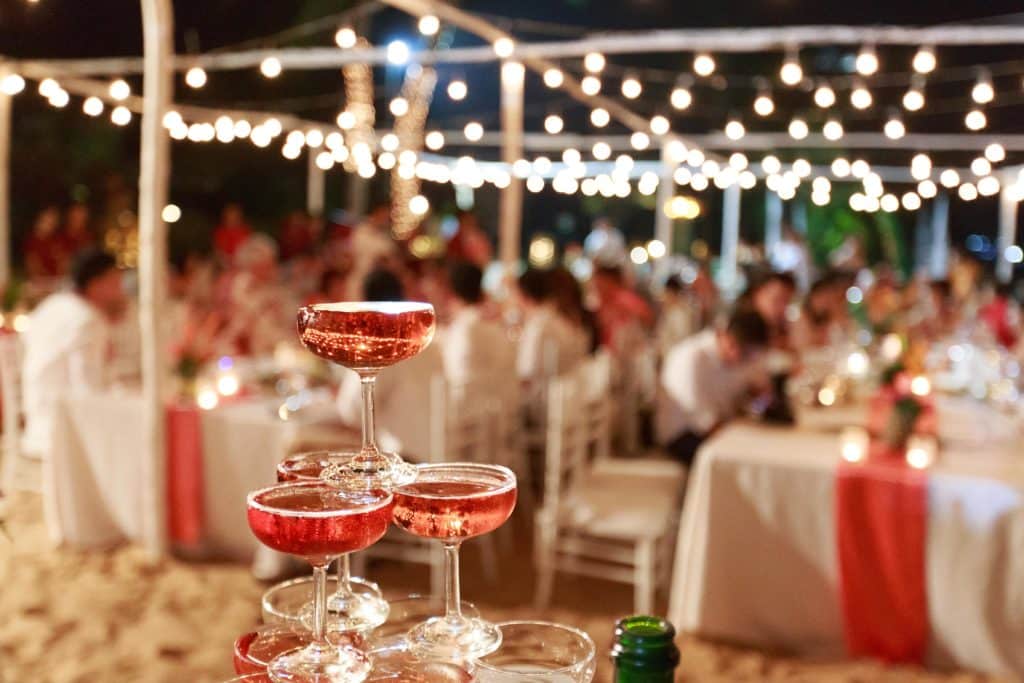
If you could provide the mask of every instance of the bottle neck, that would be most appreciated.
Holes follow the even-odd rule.
[[[617,623],[615,631],[615,640],[611,654],[615,667],[615,683],[670,683],[674,678],[674,672],[679,662],[679,651],[674,641],[675,629],[669,622],[655,617],[638,616],[624,619]]]

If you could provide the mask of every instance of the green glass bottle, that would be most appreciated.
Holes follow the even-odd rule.
[[[615,670],[613,683],[672,683],[680,657],[679,650],[674,641],[676,632],[672,624],[663,619],[649,616],[632,616],[618,621],[615,630],[615,639],[611,654]]]

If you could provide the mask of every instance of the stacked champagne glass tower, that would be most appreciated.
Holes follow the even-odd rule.
[[[355,371],[360,376],[363,400],[362,447],[358,452],[319,452],[294,455],[278,465],[278,484],[248,494],[248,522],[255,536],[269,548],[307,560],[313,569],[312,579],[296,579],[271,588],[262,599],[265,625],[235,642],[236,681],[286,683],[356,683],[367,681],[455,682],[460,681],[558,681],[588,683],[594,674],[594,645],[586,634],[569,627],[540,622],[489,623],[460,598],[459,547],[464,540],[492,532],[508,520],[515,506],[517,493],[515,473],[502,466],[472,463],[408,464],[397,454],[380,452],[375,439],[374,390],[377,374],[384,368],[417,355],[432,341],[436,322],[432,305],[412,302],[356,302],[307,306],[299,310],[297,325],[302,344],[317,356]],[[446,576],[443,615],[429,616],[437,605],[429,598],[411,596],[388,604],[376,584],[350,575],[349,555],[379,542],[392,523],[410,534],[439,541],[444,547]],[[329,581],[326,570],[331,562],[338,561],[337,577]]]

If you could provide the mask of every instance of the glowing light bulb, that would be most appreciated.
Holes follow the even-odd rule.
[[[421,34],[427,36],[433,36],[437,34],[440,28],[440,21],[438,17],[429,14],[421,17],[418,23],[418,29]]]
[[[976,199],[978,195],[977,188],[971,183],[963,183],[958,189],[958,196],[965,201],[972,201]]]
[[[267,57],[260,63],[260,70],[263,76],[273,79],[279,76],[282,71],[282,66],[280,60],[275,57]]]
[[[983,75],[973,87],[971,93],[972,99],[979,104],[986,104],[992,101],[995,95],[993,85],[990,78]]]
[[[0,92],[6,95],[13,96],[23,91],[25,87],[25,81],[23,77],[18,74],[11,73],[4,76],[0,81]]]
[[[866,46],[861,49],[856,58],[855,63],[856,70],[860,75],[869,76],[874,74],[878,71],[879,65],[879,61],[876,53],[873,47]]]
[[[103,101],[96,97],[90,97],[83,101],[83,112],[89,116],[95,117],[100,115],[104,109]]]
[[[836,178],[844,178],[850,175],[851,171],[850,163],[844,158],[841,157],[834,159],[830,167],[831,171]]]
[[[678,110],[685,110],[691,105],[693,100],[691,92],[688,88],[681,86],[677,86],[672,91],[670,95],[670,102],[673,107]]]
[[[917,88],[910,88],[903,96],[902,101],[903,107],[909,111],[918,111],[924,107],[925,99],[923,91]]]
[[[921,199],[919,195],[913,192],[907,192],[902,195],[901,202],[903,208],[909,211],[917,211],[921,206]]]
[[[550,88],[559,88],[564,82],[564,75],[562,71],[556,68],[551,68],[544,71],[543,79],[546,86]]]
[[[600,160],[607,160],[611,155],[612,150],[609,144],[604,142],[599,141],[592,146],[592,153],[595,159]]]
[[[545,130],[550,134],[555,134],[560,133],[563,129],[564,123],[561,117],[554,114],[546,116],[544,123]]]
[[[989,161],[993,163],[998,163],[1006,159],[1006,149],[999,143],[991,143],[985,147],[984,154]]]
[[[439,131],[432,131],[427,133],[424,139],[425,145],[431,150],[436,151],[442,149],[445,143],[444,135]]]
[[[993,176],[986,176],[979,179],[977,183],[977,189],[979,194],[983,196],[993,196],[999,193],[1000,189],[1000,184],[997,178]]]
[[[346,26],[338,29],[334,37],[336,45],[340,48],[345,49],[349,49],[355,46],[358,38],[356,32],[350,27]],[[421,19],[421,27],[422,25],[423,19]]]
[[[650,130],[656,135],[666,135],[670,129],[670,122],[664,115],[654,115],[650,122]]]
[[[836,103],[836,96],[834,90],[826,83],[821,83],[816,89],[814,93],[814,100],[816,105],[821,108],[830,108]]]
[[[837,119],[829,119],[823,127],[823,134],[825,138],[831,141],[835,141],[841,139],[845,133],[842,125]]]
[[[770,174],[777,174],[781,169],[781,163],[779,159],[773,155],[768,155],[763,158],[761,162],[761,166],[765,173]]]
[[[468,87],[465,81],[461,79],[454,79],[447,85],[447,93],[450,99],[457,101],[463,100],[468,95]]]
[[[851,104],[856,108],[861,110],[869,108],[873,102],[873,98],[870,91],[862,84],[860,84],[851,91],[850,100]]]
[[[793,139],[802,140],[808,136],[809,130],[807,123],[803,119],[795,118],[790,123],[788,127],[788,133]]]
[[[122,101],[130,97],[131,91],[129,84],[124,79],[119,79],[112,82],[109,87],[109,93],[111,98],[118,101]]]
[[[901,120],[897,118],[891,118],[886,123],[884,127],[884,133],[887,138],[895,140],[902,138],[906,134],[905,126]]]
[[[581,82],[581,88],[585,94],[592,96],[597,95],[601,89],[601,83],[600,79],[592,75],[590,75],[583,78]]]
[[[927,74],[933,71],[937,65],[937,59],[933,48],[929,47],[920,47],[914,56],[912,63],[914,71],[921,74]]]
[[[429,200],[422,195],[416,195],[409,200],[409,209],[412,214],[419,216],[425,215],[428,212],[430,207]]]
[[[192,67],[186,72],[185,81],[188,86],[194,89],[202,88],[207,82],[208,78],[205,70],[200,67]]]
[[[610,115],[606,109],[598,107],[591,111],[590,118],[591,123],[596,127],[605,127],[610,121]]]
[[[493,44],[493,49],[496,55],[501,58],[508,58],[514,53],[515,47],[515,43],[511,38],[505,37],[500,37]]]
[[[591,52],[584,56],[584,66],[587,71],[591,73],[600,73],[605,68],[606,62],[605,58],[602,54],[595,52]]]
[[[404,65],[408,62],[411,56],[411,52],[408,44],[401,40],[393,40],[387,45],[386,52],[386,58],[389,63],[396,66]]]
[[[991,173],[992,167],[990,162],[985,157],[977,157],[971,163],[970,168],[972,173],[976,176],[986,176]]]
[[[406,115],[409,109],[409,102],[403,97],[396,97],[389,103],[389,111],[396,117],[400,117]]]
[[[695,56],[693,63],[693,69],[696,74],[702,77],[710,76],[715,70],[716,66],[715,61],[712,56],[706,53],[700,53]]]
[[[645,133],[637,131],[633,133],[630,138],[630,143],[633,148],[639,151],[647,149],[650,144],[650,137]]]
[[[115,125],[124,126],[128,124],[132,119],[132,115],[130,110],[123,106],[118,106],[111,111],[111,120]]]
[[[960,175],[955,169],[947,169],[942,171],[939,177],[939,180],[942,185],[947,188],[952,188],[957,186],[960,182]]]
[[[478,122],[473,121],[468,123],[467,123],[464,129],[464,134],[467,140],[474,142],[478,141],[482,138],[484,131],[482,125]]]
[[[743,138],[745,134],[745,127],[739,120],[733,119],[726,124],[724,131],[727,137],[732,140],[739,140]]]
[[[755,113],[762,117],[771,115],[775,108],[774,102],[769,94],[761,94],[754,100],[753,107]]]
[[[979,109],[974,109],[965,114],[965,125],[969,130],[976,131],[984,129],[987,124],[987,118],[984,112]]]
[[[641,95],[643,88],[641,82],[635,77],[631,76],[624,79],[621,84],[621,91],[624,97],[628,99],[635,99]]]
[[[780,78],[783,83],[790,86],[794,86],[800,83],[803,78],[803,70],[795,54],[788,56],[780,69]]]
[[[917,193],[923,198],[929,199],[935,197],[938,191],[937,187],[934,182],[929,179],[926,179],[919,182],[917,188]]]

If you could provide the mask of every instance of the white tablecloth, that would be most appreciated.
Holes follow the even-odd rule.
[[[153,504],[153,494],[140,485],[143,446],[141,397],[137,394],[113,393],[62,399],[54,426],[54,444],[51,456],[44,464],[44,501],[48,527],[55,540],[78,547],[102,547],[126,541],[141,541],[143,510]],[[259,544],[248,529],[245,496],[251,490],[276,482],[276,466],[309,423],[301,420],[281,421],[268,401],[257,400],[228,404],[202,413],[204,500],[203,550],[212,556],[239,559],[250,559]]]
[[[670,602],[670,619],[684,631],[808,655],[842,656],[844,647],[840,608],[834,494],[839,452],[836,434],[807,428],[776,428],[739,422],[724,429],[702,447],[692,472],[682,517]],[[928,487],[928,522],[925,563],[931,637],[929,663],[937,668],[956,667],[1024,677],[1024,449],[1018,441],[975,441],[989,437],[997,427],[979,427],[987,418],[959,411],[948,416],[942,411],[947,447],[930,473]]]

